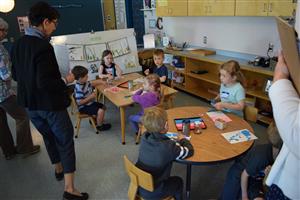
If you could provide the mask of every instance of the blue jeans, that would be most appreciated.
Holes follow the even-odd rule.
[[[73,173],[75,170],[75,163],[76,161],[73,138],[74,132],[73,126],[68,114],[67,110],[55,111],[33,111],[27,110],[31,120],[34,125],[43,137],[46,148],[52,164],[55,164],[61,162],[65,173]]]
[[[141,119],[142,115],[138,115],[138,114],[136,115],[130,115],[129,118],[132,128],[135,132],[138,132],[139,128],[139,126],[138,126],[141,121]]]

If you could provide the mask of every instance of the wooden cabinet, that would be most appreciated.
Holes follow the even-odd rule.
[[[161,17],[162,16],[187,16],[187,0],[157,0],[156,5],[156,12],[157,16]]]
[[[227,1],[221,0],[188,0],[188,16],[234,16],[235,8],[235,0],[225,0]]]
[[[235,58],[215,55],[213,56],[196,56],[192,54],[184,53],[177,52],[169,50],[165,50],[166,53],[175,55],[181,57],[181,59],[184,63],[185,67],[184,70],[170,69],[176,71],[179,75],[184,77],[184,81],[176,84],[176,81],[172,81],[171,86],[202,98],[206,100],[209,100],[216,97],[219,92],[220,85],[219,74],[219,67],[222,63]],[[249,98],[253,100],[255,107],[257,107],[260,112],[272,112],[271,104],[268,95],[264,92],[265,85],[268,80],[273,78],[273,71],[263,68],[250,66],[245,63],[248,63],[244,60],[234,59],[240,62],[242,72],[245,77],[247,82],[246,93],[247,98]],[[272,117],[267,117],[260,114],[258,116],[258,120],[268,124],[272,121]],[[199,74],[195,74],[191,72],[197,70],[205,70],[209,73]]]
[[[292,16],[294,11],[296,8],[296,3],[294,3],[294,0],[250,0],[252,1],[246,0],[236,0],[236,4],[235,13],[236,16]]]

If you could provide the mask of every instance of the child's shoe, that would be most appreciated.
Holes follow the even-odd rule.
[[[111,128],[111,124],[107,123],[109,124],[103,124],[100,126],[95,127],[98,129],[96,130],[102,131],[109,130]]]

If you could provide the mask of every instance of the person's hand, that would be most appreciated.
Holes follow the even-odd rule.
[[[113,80],[113,78],[114,78],[112,74],[109,73],[107,76],[109,80]]]
[[[151,70],[147,69],[144,71],[145,75],[149,75],[150,71]]]
[[[217,110],[222,110],[224,108],[224,104],[221,102],[217,102],[219,103],[215,103],[214,106]]]
[[[278,54],[278,61],[275,68],[273,82],[276,82],[277,80],[284,79],[288,79],[289,77],[289,73],[286,62],[284,58],[284,56],[281,50]]]
[[[73,74],[74,73],[69,72],[66,76],[65,78],[66,82],[66,84],[74,82],[75,78]]]
[[[92,99],[96,98],[96,93],[94,92],[92,92],[89,97],[91,98],[89,99]]]

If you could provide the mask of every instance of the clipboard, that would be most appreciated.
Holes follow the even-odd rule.
[[[300,96],[300,65],[299,54],[297,44],[297,39],[295,33],[295,29],[285,21],[282,19],[278,17],[276,17],[278,31],[279,33],[281,44],[282,49],[286,63],[290,73],[290,76],[294,85],[294,86]]]

